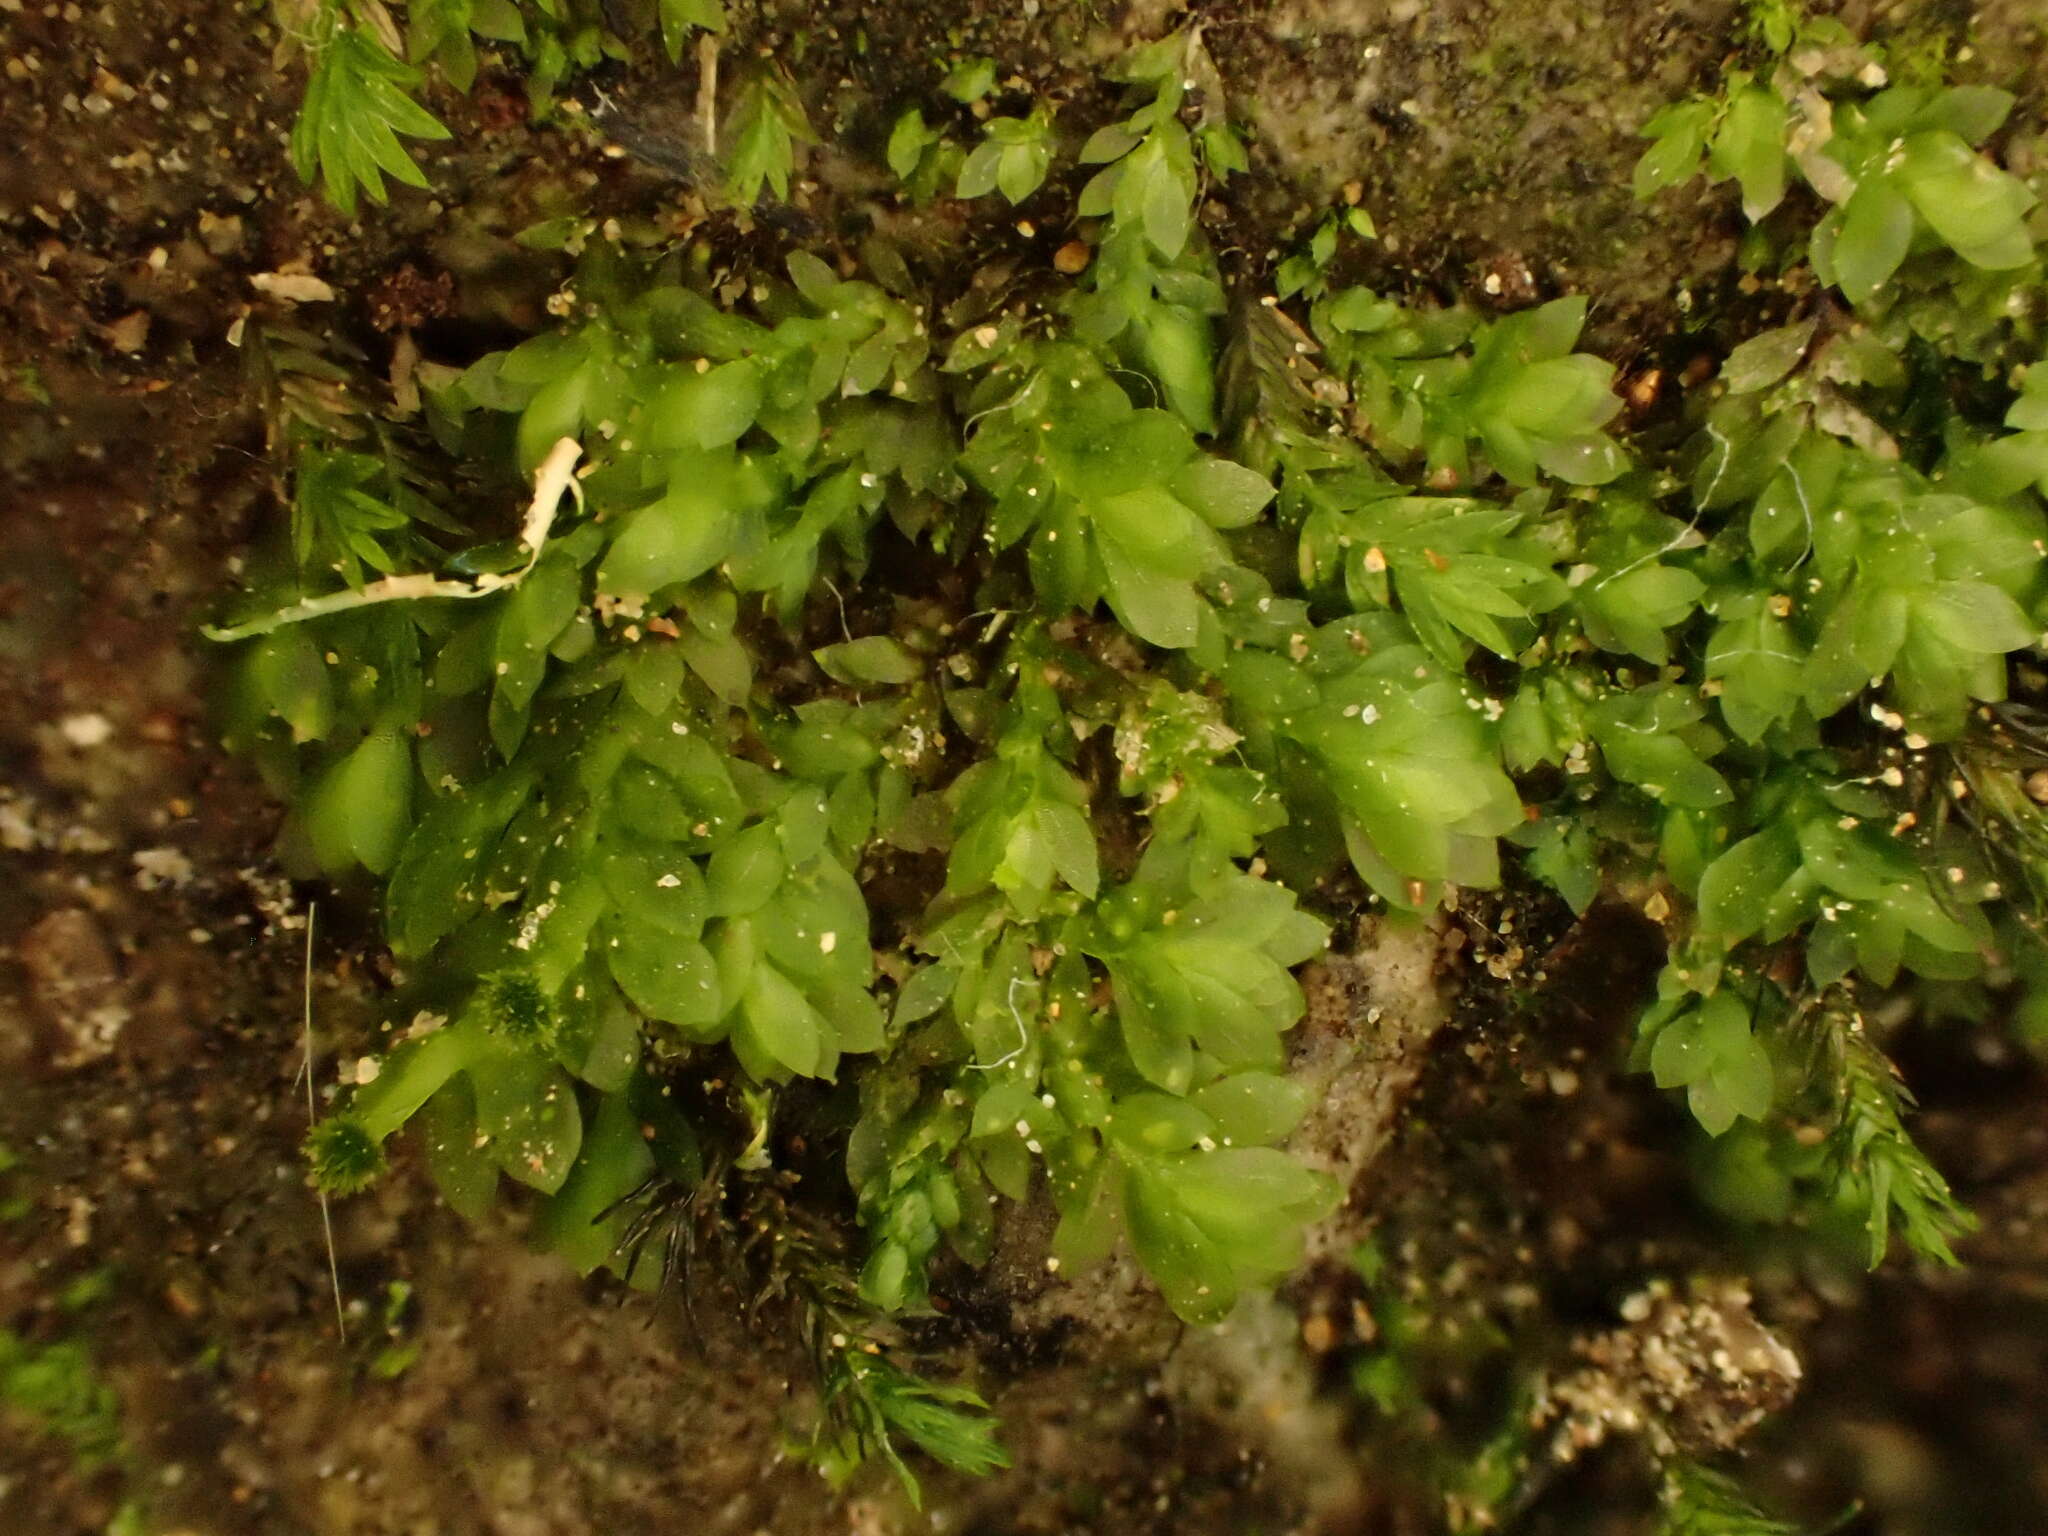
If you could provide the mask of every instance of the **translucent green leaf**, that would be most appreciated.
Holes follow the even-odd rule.
[[[1632,181],[1635,197],[1646,198],[1665,187],[1685,182],[1698,172],[1715,109],[1712,101],[1687,101],[1664,108],[1652,118],[1642,131],[1654,140],[1634,167]]]
[[[1195,452],[1187,425],[1165,410],[1123,411],[1101,426],[1060,441],[1061,485],[1087,501],[1101,501],[1147,486],[1164,484]]]
[[[1590,302],[1584,294],[1573,294],[1509,316],[1495,324],[1492,337],[1497,344],[1497,355],[1511,354],[1522,363],[1561,359],[1570,355],[1584,327]]]
[[[1697,899],[1701,927],[1732,945],[1764,926],[1772,898],[1799,865],[1799,852],[1795,839],[1774,828],[1738,842],[1707,867],[1701,879]]]
[[[1042,184],[1049,168],[1051,155],[1049,146],[1041,141],[1007,147],[999,158],[996,177],[996,186],[1012,205],[1020,203]]]
[[[1209,1116],[1188,1099],[1167,1094],[1146,1092],[1129,1095],[1118,1100],[1112,1130],[1119,1141],[1138,1151],[1179,1152],[1193,1149],[1200,1140],[1212,1140],[1215,1127]]]
[[[407,62],[417,65],[434,58],[451,85],[465,93],[471,88],[476,72],[476,51],[471,37],[472,21],[470,0],[416,0],[406,8]]]
[[[913,107],[903,113],[893,127],[886,151],[887,164],[900,180],[909,178],[917,169],[926,148],[938,138],[936,132],[927,128],[920,109]]]
[[[1268,478],[1230,460],[1202,454],[1183,465],[1168,484],[1175,497],[1188,506],[1215,528],[1238,528],[1254,522],[1276,493]]]
[[[421,1106],[415,1121],[431,1178],[450,1207],[469,1220],[482,1221],[488,1214],[494,1201],[500,1169],[483,1146],[479,1146],[474,1097],[467,1079],[459,1076],[447,1082]]]
[[[508,42],[523,46],[528,42],[524,21],[515,0],[471,0],[469,22],[470,29],[479,36],[496,41]]]
[[[1627,452],[1611,438],[1599,433],[1589,433],[1560,439],[1537,440],[1533,445],[1535,460],[1544,472],[1571,485],[1592,486],[1607,484],[1627,472],[1630,462]]]
[[[1163,648],[1185,648],[1196,643],[1203,604],[1188,578],[1162,575],[1131,554],[1114,538],[1104,538],[1098,546],[1107,583],[1106,597],[1122,625],[1138,637]]]
[[[1855,817],[1841,818],[1850,824],[1846,826],[1825,814],[1801,822],[1797,835],[1801,858],[1807,872],[1835,895],[1862,901],[1884,901],[1899,879],[1883,847],[1858,828]]]
[[[969,152],[957,177],[953,196],[962,199],[971,199],[985,195],[996,188],[1005,146],[997,142],[985,141]]]
[[[1227,548],[1211,529],[1169,493],[1158,487],[1145,487],[1091,504],[1096,530],[1102,542],[1115,544],[1122,552],[1157,575],[1192,580],[1228,563]]]
[[[624,1094],[609,1094],[603,1097],[584,1137],[579,1156],[559,1190],[536,1211],[530,1235],[536,1246],[559,1255],[580,1273],[587,1274],[612,1261],[632,1215],[620,1206],[653,1172],[654,1160],[641,1133],[641,1124]]]
[[[1627,727],[1601,733],[1600,743],[1610,771],[1664,803],[1687,808],[1708,808],[1730,802],[1733,794],[1725,780],[1679,737],[1645,729]]]
[[[745,915],[760,910],[774,895],[788,869],[776,824],[764,821],[738,834],[714,852],[706,870],[709,902],[712,915],[724,917]]]
[[[679,62],[685,43],[694,29],[703,29],[718,35],[726,30],[726,19],[722,0],[658,0],[658,16],[664,49],[671,63]]]
[[[1597,839],[1575,820],[1552,817],[1533,827],[1525,845],[1529,847],[1527,869],[1557,890],[1575,914],[1583,915],[1600,892],[1603,876],[1598,857]]]
[[[1536,362],[1513,371],[1504,386],[1487,392],[1487,405],[1528,434],[1547,437],[1569,437],[1597,430],[1617,413],[1621,405],[1611,388],[1613,369],[1603,360],[1584,353]]]
[[[494,700],[503,699],[506,707],[524,710],[545,676],[549,649],[577,612],[581,593],[581,574],[565,558],[544,558],[510,594],[501,610],[493,641]],[[497,742],[508,759],[516,742]]]
[[[2039,635],[2017,603],[2005,591],[1984,581],[1947,582],[1913,601],[1914,622],[1923,624],[1946,643],[1964,651],[2001,654],[2033,645]]]
[[[1769,598],[1757,593],[1745,615],[1731,605],[1723,610],[1729,619],[1715,629],[1707,651],[1707,675],[1721,684],[1720,706],[1723,719],[1742,741],[1759,742],[1773,725],[1791,717],[1813,681],[1792,641],[1788,625],[1769,610]]]
[[[951,996],[958,980],[956,971],[942,964],[934,963],[919,968],[902,986],[892,1013],[892,1022],[899,1027],[922,1020],[937,1012]]]
[[[1948,87],[1939,91],[1918,115],[1917,121],[1924,126],[1946,129],[1971,145],[1978,144],[1997,130],[2007,119],[2016,100],[2012,93],[1995,87],[1976,85]]]
[[[1786,149],[1787,111],[1784,101],[1774,90],[1751,85],[1733,92],[1724,120],[1715,136],[1709,162],[1716,175],[1737,177],[1742,190],[1744,214],[1753,223],[1763,218],[1783,200],[1786,184]]]
[[[335,717],[334,691],[325,660],[301,627],[291,627],[263,636],[252,644],[245,664],[250,685],[268,711],[285,721],[296,744],[323,738],[333,728]]]
[[[1193,1061],[1190,1035],[1194,1022],[1194,1004],[1184,981],[1154,969],[1111,964],[1110,969],[1123,1040],[1135,1068],[1149,1081],[1171,1093],[1184,1093],[1192,1077]]]
[[[1731,352],[1721,371],[1722,381],[1731,394],[1754,393],[1784,379],[1800,361],[1814,333],[1817,321],[1808,320],[1767,331],[1742,343]]]
[[[643,599],[668,586],[690,580],[717,565],[731,550],[735,522],[729,509],[718,500],[679,486],[661,499],[630,515],[606,556],[598,575],[598,590],[614,596]]]
[[[791,1072],[801,1076],[816,1076],[829,1072],[829,1029],[824,1019],[799,990],[771,964],[756,965],[750,984],[741,1001],[742,1026],[762,1053]]]
[[[557,1056],[579,1080],[609,1095],[624,1088],[638,1067],[642,1056],[641,1018],[603,971],[587,966],[576,972],[557,999],[558,1026],[555,1047]]]
[[[1950,133],[1938,131],[1911,135],[1900,152],[1900,180],[1918,213],[1959,254],[1976,265],[1993,269],[2023,266],[2032,258],[2032,244],[2022,221],[2036,199],[2024,183],[2002,171]]]
[[[621,843],[608,840],[603,847],[599,867],[605,892],[623,917],[632,923],[657,928],[692,940],[700,936],[708,913],[708,898],[703,877],[693,859],[679,849],[663,849],[643,843]]]
[[[387,930],[394,950],[403,958],[417,958],[479,911],[484,899],[483,878],[503,831],[519,811],[530,790],[530,776],[517,769],[510,769],[471,790],[455,792],[431,806],[416,824],[391,875],[386,892]]]
[[[680,366],[646,406],[647,445],[658,451],[720,448],[737,440],[758,418],[765,398],[766,382],[761,365],[750,359],[740,359],[701,371]]]
[[[410,742],[396,730],[375,730],[334,766],[315,788],[306,807],[306,826],[323,866],[342,871],[358,864],[376,874],[385,874],[396,863],[410,820],[413,772]]]
[[[1913,206],[1889,180],[1871,176],[1860,185],[1844,207],[1841,228],[1833,244],[1832,259],[1836,279],[1844,294],[1857,304],[1865,303],[1896,271],[1908,252],[1914,225]]]
[[[1611,644],[1661,665],[1668,659],[1669,647],[1664,631],[1684,621],[1693,611],[1705,589],[1703,583],[1689,571],[1652,562],[1587,585],[1579,599],[1589,616],[1589,628],[1603,644]]]
[[[1269,1147],[1220,1149],[1174,1159],[1173,1188],[1183,1209],[1215,1240],[1240,1281],[1260,1282],[1288,1271],[1299,1260],[1301,1226],[1331,1208],[1336,1192],[1327,1176],[1311,1171],[1294,1158]]]
[[[1190,1102],[1213,1120],[1216,1138],[1224,1146],[1260,1146],[1275,1143],[1291,1132],[1307,1111],[1310,1092],[1305,1084],[1276,1074],[1257,1072],[1242,1072],[1220,1079],[1190,1094]]]
[[[1140,137],[1119,124],[1108,124],[1094,131],[1084,143],[1078,157],[1080,163],[1084,165],[1102,164],[1119,159],[1143,142]]]
[[[1069,805],[1041,805],[1034,814],[1035,828],[1053,868],[1070,887],[1091,901],[1096,896],[1099,880],[1095,836],[1087,817],[1080,808]]]
[[[676,1025],[694,1038],[716,1038],[716,1026],[725,1013],[726,1000],[712,957],[702,944],[682,937],[667,929],[627,920],[617,925],[603,951],[613,979],[637,1008],[649,1018]]]
[[[1667,1024],[1657,1033],[1650,1056],[1651,1070],[1660,1088],[1686,1087],[1693,1116],[1713,1136],[1724,1134],[1739,1116],[1761,1121],[1771,1108],[1774,1086],[1771,1058],[1752,1034],[1746,1005],[1734,995],[1723,991]]]
[[[1237,1286],[1229,1264],[1217,1243],[1184,1210],[1172,1184],[1166,1177],[1134,1166],[1125,1178],[1125,1218],[1133,1249],[1177,1315],[1190,1322],[1214,1322],[1224,1317],[1236,1300]]]
[[[719,784],[699,778],[684,781],[645,762],[629,762],[618,768],[611,785],[614,806],[620,828],[629,833],[667,843],[689,844],[699,848],[738,815],[738,805],[729,783]]]
[[[955,65],[942,80],[940,88],[946,95],[963,104],[970,104],[986,96],[995,88],[996,68],[994,59],[984,55],[969,57]]]
[[[478,1134],[487,1138],[488,1151],[504,1173],[544,1193],[552,1194],[564,1184],[581,1148],[582,1120],[573,1082],[559,1066],[538,1057],[501,1049],[472,1064],[468,1077],[475,1097]]]
[[[745,645],[735,634],[709,635],[690,629],[679,639],[678,645],[690,667],[713,693],[726,703],[737,706],[745,699],[752,685],[754,663]]]
[[[1142,219],[1147,238],[1169,261],[1176,260],[1185,246],[1192,226],[1190,203],[1192,190],[1162,156],[1147,166],[1143,186]]]
[[[1098,218],[1111,213],[1125,166],[1119,163],[1109,165],[1094,175],[1084,186],[1076,204],[1076,213],[1085,218]]]
[[[1207,317],[1195,310],[1178,304],[1155,303],[1144,307],[1132,318],[1144,365],[1157,378],[1174,413],[1196,433],[1213,433],[1217,427],[1213,328]]]
[[[850,686],[899,686],[913,682],[924,674],[924,663],[893,637],[874,635],[817,649],[812,654],[827,675]]]
[[[588,416],[590,405],[599,382],[599,369],[596,363],[586,358],[565,364],[561,371],[543,380],[527,402],[518,426],[517,458],[520,469],[529,473],[543,461],[560,439],[579,437]]]

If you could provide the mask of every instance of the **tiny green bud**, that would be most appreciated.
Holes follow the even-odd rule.
[[[381,1145],[353,1114],[334,1115],[314,1125],[303,1145],[315,1186],[324,1194],[344,1196],[362,1192],[383,1174],[387,1164]]]
[[[545,1049],[551,1041],[557,1023],[549,998],[530,973],[519,971],[498,971],[482,978],[475,999],[484,1025],[494,1033],[520,1044]]]

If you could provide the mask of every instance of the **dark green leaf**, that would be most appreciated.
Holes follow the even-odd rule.
[[[913,682],[925,673],[923,662],[890,636],[876,635],[817,649],[812,654],[827,675],[850,686],[899,686]]]
[[[1731,352],[1721,371],[1722,382],[1733,394],[1754,393],[1778,382],[1791,372],[1803,356],[1815,330],[1816,321],[1808,320],[1774,329],[1745,341]]]

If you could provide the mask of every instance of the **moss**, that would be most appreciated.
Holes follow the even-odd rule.
[[[828,1406],[810,1450],[835,1475],[909,1440],[989,1462],[979,1398],[877,1362],[888,1318],[936,1308],[949,1259],[987,1261],[1000,1201],[1051,1200],[1050,1273],[1080,1272],[1124,1245],[1179,1317],[1209,1323],[1295,1266],[1363,1170],[1340,1155],[1329,1178],[1296,1135],[1311,1101],[1284,1041],[1306,1010],[1293,970],[1324,947],[1327,912],[1448,910],[1512,872],[1579,911],[1620,890],[1658,926],[1659,999],[1637,1026],[1635,1062],[1711,1136],[1778,1118],[1807,1090],[1845,1100],[1832,1130],[1841,1178],[1872,1197],[1871,1236],[1936,1256],[1965,1224],[1872,1064],[1794,1067],[1786,1043],[1913,973],[1941,982],[1978,975],[2009,898],[1991,846],[1962,846],[1923,755],[1976,730],[2041,609],[2030,406],[1936,388],[1952,364],[2016,358],[2025,338],[1997,316],[2031,250],[2015,182],[1972,154],[1988,97],[1871,97],[1867,73],[1831,73],[1838,148],[1917,112],[1947,158],[1859,172],[1924,234],[1919,249],[1828,211],[1806,255],[1873,329],[1828,306],[1742,342],[1721,380],[1630,434],[1613,363],[1580,347],[1587,295],[1542,303],[1541,249],[1618,250],[1646,222],[1616,172],[1660,87],[1595,98],[1576,59],[1582,18],[1541,15],[1479,62],[1339,15],[1306,52],[1320,70],[1358,44],[1373,110],[1344,119],[1360,162],[1391,168],[1381,250],[1428,248],[1386,291],[1332,284],[1337,222],[1316,226],[1295,313],[1254,302],[1265,256],[1214,249],[1210,207],[1293,194],[1245,174],[1225,86],[1230,45],[1190,31],[1133,48],[1064,124],[1022,85],[986,121],[925,91],[897,167],[914,202],[999,188],[1004,208],[944,211],[965,230],[930,248],[824,237],[873,219],[879,170],[840,168],[862,205],[803,177],[806,108],[792,83],[761,73],[687,258],[645,228],[575,223],[582,259],[548,306],[565,323],[425,385],[426,425],[387,413],[383,462],[301,417],[295,558],[250,594],[234,728],[291,792],[311,852],[331,872],[375,875],[415,1004],[472,996],[453,1026],[422,1019],[308,1147],[323,1191],[359,1189],[382,1169],[381,1137],[418,1114],[450,1201],[480,1211],[505,1173],[546,1202],[536,1230],[627,1276],[657,1232],[687,1249],[740,1177],[762,1198],[827,1160],[855,1191],[864,1260],[819,1236],[844,1210],[759,1227],[768,1287],[795,1295]],[[1848,170],[1786,149],[1812,99],[1743,75],[1656,118],[1634,191],[1734,178],[1752,219],[1784,203],[1790,166],[1839,204]],[[1322,1119],[1385,1121],[1412,1065],[1395,1049],[1367,1081],[1326,1060]],[[1476,252],[1505,314],[1413,294]],[[1414,1326],[1448,1348],[1504,1352],[1486,1307]],[[513,542],[484,548],[466,530],[507,519],[502,487],[532,484]],[[1922,175],[1999,191],[1961,220]],[[1488,941],[1488,974],[1512,978],[1522,948]],[[1369,1384],[1410,1413],[1421,1399],[1378,1370]],[[879,870],[922,859],[928,880],[885,883]],[[907,889],[922,910],[877,912],[877,893]],[[590,1229],[629,1207],[623,1248]],[[962,253],[1000,253],[963,283]],[[1813,484],[1843,510],[1815,520]]]

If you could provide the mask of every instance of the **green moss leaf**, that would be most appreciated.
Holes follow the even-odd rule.
[[[303,629],[295,627],[265,635],[251,646],[245,664],[248,682],[264,709],[285,721],[296,743],[318,740],[333,730],[337,710],[328,666]]]
[[[573,1082],[558,1065],[527,1053],[500,1049],[471,1064],[469,1079],[475,1097],[478,1134],[486,1138],[490,1155],[504,1173],[546,1194],[559,1190],[568,1178],[582,1144],[582,1117]]]
[[[617,924],[603,951],[612,976],[626,996],[649,1018],[676,1026],[692,1039],[717,1039],[728,1002],[710,953],[703,945],[662,928],[628,920]]]
[[[812,654],[827,675],[850,686],[900,686],[913,682],[924,674],[924,663],[891,636],[875,635],[817,649]]]
[[[1765,926],[1772,900],[1801,863],[1797,840],[1785,829],[1773,828],[1740,841],[1708,866],[1700,881],[1697,899],[1701,928],[1719,936],[1729,947]]]
[[[736,526],[731,510],[721,499],[679,486],[657,501],[630,515],[608,552],[597,576],[598,591],[630,599],[644,599],[666,587],[693,579],[722,561],[731,550]]]
[[[1215,1137],[1225,1146],[1264,1146],[1279,1141],[1294,1129],[1308,1109],[1309,1091],[1305,1083],[1284,1076],[1256,1071],[1237,1073],[1211,1083],[1191,1094],[1189,1102],[1212,1120]]]
[[[672,64],[680,61],[684,45],[694,30],[702,29],[718,35],[726,30],[726,17],[722,0],[658,0],[657,11],[664,50]]]
[[[832,1028],[798,988],[773,965],[763,963],[755,966],[751,981],[741,1000],[741,1030],[756,1053],[799,1077],[829,1075],[836,1057]]]
[[[1715,113],[1714,102],[1695,100],[1664,107],[1650,119],[1642,133],[1654,141],[1636,163],[1632,179],[1634,194],[1645,199],[1666,187],[1682,183],[1698,173]]]
[[[631,923],[656,928],[689,939],[699,938],[708,914],[708,898],[704,880],[694,860],[680,848],[607,840],[601,852],[599,868],[605,893],[619,913]]]
[[[1862,183],[1844,206],[1841,225],[1829,255],[1837,284],[1853,303],[1865,303],[1894,274],[1908,253],[1914,226],[1914,210],[1904,194],[1888,180],[1873,176]]]
[[[338,872],[359,865],[379,875],[388,872],[397,861],[409,825],[413,778],[411,743],[396,728],[375,730],[333,767],[314,790],[306,809],[306,826],[322,864]]]
[[[789,867],[776,823],[763,821],[735,836],[714,852],[705,873],[710,912],[719,917],[743,916],[758,911],[773,898]]]
[[[1731,394],[1755,393],[1777,383],[1787,376],[1803,357],[1816,329],[1816,321],[1808,320],[1767,331],[1740,344],[1731,353],[1721,369],[1721,380]]]
[[[466,1078],[456,1077],[431,1096],[420,1109],[416,1122],[429,1173],[438,1191],[458,1213],[475,1222],[484,1219],[494,1204],[500,1169],[483,1145],[479,1144],[474,1095]]]
[[[1786,156],[1787,111],[1783,99],[1772,89],[1748,84],[1732,92],[1725,116],[1714,138],[1708,164],[1716,176],[1737,178],[1741,187],[1744,215],[1753,223],[1765,217],[1782,201],[1786,187]]]
[[[2024,184],[1972,151],[1955,134],[1937,131],[1910,135],[1900,152],[1899,181],[1918,213],[1958,254],[1979,267],[2006,269],[2022,266],[2032,259],[2033,245],[2022,220],[2037,199]]]
[[[657,451],[708,450],[727,446],[740,438],[759,416],[767,394],[763,367],[751,359],[740,359],[700,371],[687,367],[679,368],[646,406],[647,445]]]
[[[1769,1056],[1752,1032],[1747,1005],[1732,993],[1721,992],[1661,1027],[1652,1048],[1649,1065],[1659,1087],[1685,1087],[1695,1119],[1713,1136],[1725,1133],[1738,1117],[1760,1120],[1770,1111],[1774,1090],[1774,1076]]]
[[[1214,528],[1239,528],[1254,522],[1275,495],[1275,488],[1265,476],[1232,461],[1202,454],[1180,467],[1168,484],[1176,498],[1192,509]]]
[[[566,1259],[580,1273],[587,1274],[614,1261],[632,1214],[618,1207],[654,1170],[654,1159],[642,1134],[641,1121],[623,1092],[603,1097],[582,1141],[579,1157],[556,1193],[536,1210],[531,1231],[533,1243]]]
[[[1113,962],[1109,966],[1123,1042],[1133,1064],[1145,1079],[1170,1093],[1185,1093],[1193,1075],[1193,1057],[1190,1039],[1195,1023],[1195,1001],[1185,981],[1166,968]]]

